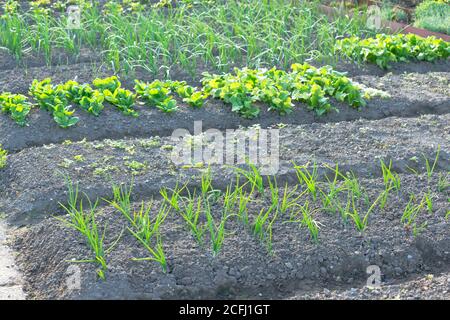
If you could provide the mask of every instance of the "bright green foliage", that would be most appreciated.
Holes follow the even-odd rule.
[[[331,107],[326,96],[331,96],[340,102],[344,102],[353,107],[357,108],[367,105],[362,96],[364,92],[342,73],[336,71],[328,66],[317,68],[306,64],[292,64],[293,76],[292,82],[294,87],[293,92],[293,98],[307,103],[319,115],[327,112]]]
[[[75,125],[79,121],[78,117],[73,116],[74,111],[71,111],[71,107],[68,103],[65,90],[64,92],[61,87],[52,85],[50,77],[41,81],[35,80],[33,81],[29,91],[30,95],[34,97],[40,107],[45,110],[50,111],[53,115],[54,120],[60,127],[65,128]]]
[[[202,81],[204,88],[204,92],[211,95],[216,98],[219,98],[232,105],[232,111],[237,113],[246,118],[253,118],[259,115],[260,109],[252,104],[257,100],[256,96],[252,95],[252,90],[255,84],[251,81],[247,82],[247,73],[254,73],[259,71],[246,69],[240,71],[239,69],[235,69],[236,75],[228,74],[219,76],[217,75],[211,75],[205,72]]]
[[[136,79],[135,92],[140,96],[147,102],[164,112],[169,113],[173,112],[177,110],[176,102],[170,94],[171,92],[170,86],[166,83],[159,80],[156,80],[151,83],[144,83]]]
[[[106,78],[100,79],[102,78],[97,78],[93,80],[93,85],[100,90],[103,91],[107,90],[112,93],[121,86],[121,84],[117,76],[112,76]]]
[[[0,145],[0,169],[2,169],[6,166],[7,162],[7,158],[8,152],[5,150],[1,148],[1,143]]]
[[[26,118],[30,111],[32,107],[31,103],[28,100],[26,96],[19,94],[12,94],[8,92],[0,94],[0,110],[5,113],[9,114],[12,119],[18,124],[22,126],[26,125]]]
[[[93,204],[86,195],[86,199],[90,207],[86,210],[83,205],[83,200],[79,200],[78,184],[73,184],[70,178],[66,178],[68,187],[68,205],[59,204],[64,209],[68,216],[67,218],[59,217],[56,218],[68,227],[77,231],[85,238],[88,246],[93,252],[95,256],[93,259],[80,260],[72,262],[94,263],[98,265],[97,273],[100,278],[104,280],[107,269],[106,256],[109,251],[115,246],[113,245],[108,249],[104,249],[104,241],[106,228],[101,231],[95,218],[98,204],[98,200]]]
[[[269,111],[276,111],[283,115],[291,112],[294,106],[292,101],[296,100],[306,103],[310,109],[315,110],[319,116],[333,109],[327,96],[333,96],[339,101],[348,103],[351,107],[360,107],[366,104],[362,97],[362,90],[351,82],[348,78],[329,67],[316,68],[306,64],[292,64],[292,72],[287,72],[273,68],[269,70],[235,69],[235,75],[229,74],[218,76],[205,73],[203,78],[204,92],[222,100],[232,105],[232,111],[237,112],[243,117],[252,118],[258,116],[260,109],[253,103],[257,101],[266,102],[269,106]]]
[[[79,104],[81,108],[92,114],[96,116],[98,116],[103,109],[104,107],[103,103],[104,101],[104,95],[97,90],[93,90],[90,96],[84,96],[80,99]]]
[[[397,62],[415,60],[431,62],[440,59],[447,59],[450,55],[450,43],[434,37],[423,38],[419,36],[411,34],[403,35],[405,34],[390,35],[380,34],[373,38],[362,39],[358,37],[352,37],[340,40],[336,44],[336,50],[353,60],[361,62],[376,63],[380,68],[387,69],[392,62]]]
[[[137,111],[133,109],[134,102],[135,104],[136,95],[129,90],[118,87],[112,92],[107,89],[103,91],[106,100],[115,106],[125,114],[137,117],[138,115]]]
[[[80,84],[77,82],[72,80],[68,80],[65,84],[59,86],[60,90],[64,90],[66,94],[67,99],[81,106],[82,109],[96,116],[98,116],[103,109],[104,108],[103,103],[104,99],[104,95],[100,91],[92,89],[92,87],[88,84]]]
[[[415,12],[415,20],[414,25],[420,28],[424,28],[432,31],[445,33],[450,34],[450,2],[447,0],[425,0],[416,7]]]
[[[201,91],[199,91],[194,87],[187,85],[185,81],[180,82],[178,81],[171,81],[170,84],[171,89],[177,93],[183,100],[183,101],[187,103],[194,108],[198,108],[202,107],[205,101],[208,97],[208,95]]]

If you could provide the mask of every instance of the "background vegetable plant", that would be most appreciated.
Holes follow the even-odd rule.
[[[336,46],[337,52],[353,60],[360,62],[364,62],[377,64],[381,69],[388,69],[393,62],[401,62],[418,60],[432,62],[441,59],[447,59],[450,55],[450,43],[443,40],[431,36],[426,38],[411,34],[399,34],[393,35],[379,34],[374,38],[368,38],[362,39],[356,36],[354,36],[337,41]]]

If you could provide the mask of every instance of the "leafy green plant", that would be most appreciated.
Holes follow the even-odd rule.
[[[170,94],[171,90],[169,85],[159,80],[156,80],[151,83],[144,83],[138,80],[135,80],[135,90],[138,96],[142,97],[144,100],[164,112],[169,113],[176,111],[178,109],[176,103],[176,102]]]
[[[329,66],[318,69],[306,63],[304,64],[292,64],[290,73],[274,68],[269,70],[261,69],[254,70],[246,68],[234,70],[235,74],[212,75],[207,73],[203,74],[203,91],[207,94],[220,99],[232,105],[232,110],[247,118],[253,118],[259,115],[260,109],[253,104],[258,100],[269,104],[269,110],[276,111],[282,115],[290,113],[294,107],[293,100],[297,100],[305,103],[320,116],[333,108],[326,96],[333,96],[339,101],[347,102],[352,107],[365,106],[362,90],[342,74],[335,71]]]
[[[187,103],[194,108],[198,108],[202,107],[205,101],[208,97],[208,94],[198,90],[194,87],[188,85],[183,81],[172,81],[168,83],[169,87],[181,97],[183,101]]]
[[[118,78],[117,76],[110,76],[112,77],[101,78],[97,78],[93,80],[93,85],[104,93],[106,92],[104,91],[109,91],[109,93],[112,93],[121,87],[121,83]]]
[[[421,28],[427,29],[432,31],[445,33],[450,35],[450,22],[449,18],[450,14],[450,4],[448,0],[425,0],[418,5],[415,9],[415,17],[414,26]]]
[[[379,34],[374,38],[368,38],[362,39],[355,36],[336,41],[336,48],[337,51],[351,59],[362,62],[375,63],[381,68],[385,69],[389,68],[391,63],[398,62],[415,60],[431,62],[440,59],[447,59],[450,55],[450,44],[444,40],[433,37],[423,38],[413,34],[401,34],[391,35]]]
[[[62,87],[52,85],[50,77],[40,81],[34,80],[30,87],[29,93],[37,102],[40,107],[41,108],[52,113],[55,122],[62,128],[67,128],[74,125],[79,121],[78,117],[73,116],[74,111],[71,111],[71,107],[68,103],[66,95],[66,91],[61,88]]]
[[[24,126],[27,125],[26,118],[32,108],[32,104],[28,100],[26,96],[19,94],[12,94],[8,92],[3,92],[5,93],[0,94],[0,110],[5,113],[9,114],[12,119],[20,126]]]
[[[96,90],[94,90],[90,96],[84,96],[80,99],[79,104],[83,110],[93,114],[93,115],[98,116],[103,109],[104,109],[104,104],[103,106],[104,99],[105,99],[103,94]]]
[[[118,87],[112,93],[109,89],[103,90],[104,97],[105,95],[105,100],[117,107],[123,114],[132,116],[137,118],[138,113],[133,107],[135,101],[136,95],[129,90]]]
[[[0,169],[2,169],[6,167],[7,162],[7,158],[8,152],[6,150],[2,149],[2,145],[0,143]]]
[[[97,90],[92,89],[89,84],[80,84],[76,81],[70,80],[64,84],[59,86],[59,90],[63,90],[66,94],[68,100],[81,106],[82,109],[96,116],[98,116],[104,107],[103,105],[104,97],[103,93]]]

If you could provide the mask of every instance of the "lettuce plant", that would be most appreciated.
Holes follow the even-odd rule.
[[[336,46],[336,50],[345,56],[351,59],[359,62],[372,63],[376,64],[383,69],[388,69],[393,62],[404,62],[413,60],[433,62],[439,59],[447,59],[450,55],[450,43],[434,37],[429,37],[425,38],[411,34],[401,34],[391,35],[379,34],[374,38],[370,38],[362,39],[355,36],[337,41]]]
[[[62,86],[53,86],[49,77],[41,81],[35,80],[33,81],[29,91],[30,95],[33,96],[36,101],[41,108],[52,113],[54,120],[60,127],[65,128],[75,125],[79,121],[78,117],[73,116],[74,111],[70,110],[72,106],[68,105],[67,93]]]
[[[259,101],[269,104],[269,111],[275,111],[282,115],[290,113],[293,109],[295,100],[305,103],[320,116],[334,108],[330,104],[329,97],[334,97],[337,101],[345,102],[351,106],[357,108],[366,104],[363,98],[363,91],[342,74],[335,71],[330,67],[316,68],[306,64],[293,64],[291,73],[273,68],[269,70],[235,69],[235,74],[213,75],[205,73],[202,81],[204,86],[203,91],[232,105],[232,110],[247,118],[255,118],[261,110],[253,103]]]
[[[66,94],[67,99],[79,105],[84,110],[96,116],[98,116],[103,109],[104,108],[103,103],[104,99],[104,95],[99,90],[95,90],[88,84],[80,84],[75,81],[71,80],[60,86],[61,91],[62,89]]]
[[[0,94],[0,110],[5,113],[9,114],[14,121],[21,126],[26,126],[26,118],[30,111],[32,107],[31,103],[28,100],[26,96],[19,94],[12,94],[8,92]]]
[[[151,83],[146,83],[136,80],[135,83],[135,90],[137,94],[141,97],[147,102],[164,112],[169,113],[173,112],[177,110],[176,100],[171,96],[171,88],[179,84],[179,82],[163,82],[159,80],[156,80]]]
[[[136,95],[129,90],[118,87],[112,92],[108,88],[103,91],[106,100],[110,103],[115,106],[125,114],[137,117],[138,115],[137,111],[132,108],[135,102]]]
[[[93,80],[93,85],[97,88],[103,92],[107,90],[111,93],[112,93],[117,89],[121,87],[121,84],[117,76],[110,76],[112,77],[102,78],[97,78]]]

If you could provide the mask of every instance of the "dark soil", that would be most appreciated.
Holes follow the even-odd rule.
[[[340,63],[336,70],[347,71],[354,81],[385,91],[391,95],[389,99],[373,98],[365,109],[357,110],[335,103],[340,112],[318,117],[300,103],[290,116],[279,116],[262,109],[261,117],[248,121],[232,113],[230,107],[217,100],[210,100],[202,110],[194,110],[180,103],[180,110],[171,116],[145,106],[139,106],[140,117],[135,119],[123,115],[109,105],[97,119],[78,110],[79,124],[66,130],[59,128],[48,113],[36,109],[31,112],[28,127],[20,128],[4,114],[0,115],[0,144],[10,152],[7,168],[0,170],[0,214],[7,217],[14,236],[13,247],[18,255],[16,261],[24,275],[24,288],[30,299],[118,299],[204,298],[323,299],[448,298],[448,277],[450,257],[449,189],[438,190],[438,185],[450,177],[450,60],[434,64],[422,63],[398,64],[387,72],[374,67]],[[199,185],[199,178],[207,167],[206,163],[177,166],[170,160],[175,143],[170,137],[175,128],[184,128],[193,133],[194,121],[201,121],[203,129],[235,129],[241,127],[280,129],[280,166],[276,177],[281,188],[286,181],[291,189],[298,183],[292,162],[299,165],[317,163],[322,188],[331,171],[324,166],[338,164],[341,172],[353,171],[359,178],[372,203],[383,189],[379,159],[392,160],[393,168],[401,176],[401,191],[391,193],[386,208],[373,210],[367,230],[360,234],[351,221],[344,223],[339,214],[322,211],[320,202],[308,199],[316,211],[314,218],[321,223],[318,243],[313,243],[307,229],[295,223],[286,223],[290,213],[280,216],[273,228],[273,251],[253,235],[250,228],[231,218],[226,225],[227,235],[222,249],[216,257],[212,256],[208,235],[202,247],[193,239],[179,214],[172,212],[162,227],[163,244],[168,260],[168,273],[164,274],[155,262],[130,260],[134,257],[147,257],[147,253],[127,231],[125,221],[116,210],[102,201],[98,209],[98,223],[106,228],[105,247],[109,246],[124,232],[117,245],[107,257],[108,269],[105,282],[97,278],[95,265],[91,263],[68,263],[69,260],[89,259],[93,257],[82,237],[54,218],[65,214],[57,202],[66,203],[67,195],[64,175],[71,177],[90,198],[111,198],[111,184],[134,182],[133,200],[135,206],[154,197],[156,207],[160,204],[159,190],[163,187],[174,187],[177,181],[188,182],[191,190]],[[75,79],[81,82],[90,82],[96,77],[112,75],[112,71],[87,50],[72,60],[58,51],[49,67],[41,57],[30,57],[25,70],[4,53],[0,53],[0,90],[26,94],[32,80],[51,76],[55,83]],[[428,223],[416,236],[399,221],[412,192],[420,199],[428,192],[433,197],[432,213],[422,210],[417,223]],[[231,167],[211,165],[215,188],[224,190],[234,174]],[[379,291],[365,288],[368,265],[380,266],[383,284]],[[72,265],[81,269],[81,290],[70,291],[67,286],[68,268]],[[258,196],[250,206],[250,222],[263,209],[270,205],[266,197]],[[120,78],[125,87],[132,88],[134,78],[149,81],[155,76],[141,71]],[[425,159],[433,163],[439,145],[440,153],[432,177],[426,177]],[[198,85],[198,80],[177,70],[172,78]],[[361,200],[358,204],[362,214],[367,211],[367,205]],[[131,161],[143,164],[143,168],[132,168]],[[220,214],[220,204],[213,206],[214,215]]]
[[[203,128],[229,129],[257,124],[264,128],[278,123],[297,124],[335,122],[361,119],[380,119],[392,116],[411,117],[423,114],[444,114],[450,110],[450,64],[444,61],[441,65],[441,72],[396,74],[388,73],[382,76],[361,75],[353,77],[355,81],[362,83],[369,87],[382,90],[392,95],[389,99],[375,98],[370,100],[367,107],[357,110],[336,102],[339,112],[331,112],[324,116],[318,117],[303,104],[299,104],[289,116],[283,116],[267,111],[266,106],[261,105],[262,113],[257,119],[247,120],[230,111],[230,107],[215,99],[208,101],[203,109],[195,110],[180,102],[180,110],[170,115],[164,114],[156,109],[143,106],[138,108],[140,116],[136,118],[125,116],[113,107],[109,105],[98,118],[79,110],[77,111],[80,121],[77,125],[66,130],[59,128],[49,113],[36,109],[29,114],[29,126],[21,128],[5,115],[0,115],[0,142],[4,147],[12,152],[28,147],[61,142],[65,140],[97,139],[148,136],[168,136],[177,128],[185,128],[192,130],[194,121],[203,121]],[[91,82],[95,77],[111,75],[105,67],[98,69],[90,63],[50,68],[29,68],[27,75],[19,74],[15,70],[5,71],[0,81],[0,90],[21,93],[26,93],[32,80],[51,77],[58,82],[76,79],[80,82]],[[133,77],[122,79],[127,88],[133,86]],[[152,80],[153,77],[142,73],[134,76],[143,80]]]
[[[449,223],[445,218],[448,192],[441,193],[436,190],[437,181],[436,177],[428,181],[426,176],[400,175],[404,187],[398,194],[393,193],[385,208],[375,210],[370,216],[368,229],[363,233],[358,232],[351,221],[344,222],[338,214],[319,211],[313,216],[320,224],[319,243],[313,243],[306,228],[294,223],[286,223],[291,212],[279,216],[273,227],[272,251],[267,251],[267,245],[252,235],[251,230],[236,220],[230,219],[226,225],[227,235],[222,249],[216,257],[212,255],[207,235],[204,247],[200,246],[189,233],[180,215],[174,213],[169,216],[162,226],[163,245],[168,259],[168,272],[164,274],[156,263],[132,261],[131,258],[148,256],[132,236],[125,234],[107,257],[108,271],[106,281],[97,279],[95,264],[76,264],[81,270],[81,290],[69,291],[66,286],[67,272],[71,260],[89,259],[92,255],[86,246],[83,238],[51,218],[17,231],[16,249],[19,253],[18,261],[28,281],[25,287],[30,298],[133,299],[210,298],[260,298],[267,299],[286,298],[299,291],[305,292],[324,285],[331,287],[361,286],[367,279],[366,268],[370,265],[380,266],[384,282],[406,277],[419,271],[427,273],[449,265],[450,253],[450,232]],[[416,223],[421,224],[426,221],[427,227],[416,236],[399,221],[411,193],[420,197],[429,190],[433,195],[433,213],[422,212]],[[107,225],[106,247],[112,244],[127,224],[115,209],[105,207],[98,214],[97,222],[102,226]],[[374,180],[361,179],[371,202],[383,189],[382,179]],[[250,225],[261,208],[268,208],[270,201],[258,196],[250,206]],[[220,213],[220,206],[212,208],[216,218]],[[309,199],[315,209],[321,206]]]
[[[7,168],[3,170],[0,176],[0,199],[1,211],[8,215],[10,221],[19,224],[27,220],[37,220],[58,209],[58,202],[64,202],[66,198],[66,188],[64,176],[68,176],[80,184],[81,189],[92,197],[110,197],[112,183],[129,183],[134,170],[135,193],[143,198],[159,193],[160,186],[174,186],[178,180],[184,182],[191,181],[191,185],[198,185],[200,175],[208,165],[204,162],[199,168],[195,168],[195,163],[178,166],[172,162],[172,152],[175,152],[174,146],[179,146],[171,138],[147,137],[147,138],[124,140],[109,140],[90,142],[85,141],[29,148],[9,156]],[[425,172],[425,158],[433,163],[439,145],[441,149],[435,171],[449,171],[450,163],[449,114],[441,116],[424,116],[420,118],[391,118],[375,121],[362,120],[349,122],[280,127],[279,161],[278,180],[293,183],[297,181],[292,162],[301,165],[316,161],[320,168],[320,174],[330,173],[323,164],[333,165],[338,162],[341,172],[351,171],[362,177],[380,176],[380,158],[387,163],[392,160],[395,171],[406,173]],[[225,182],[233,173],[233,169],[222,165],[211,165],[218,187],[225,189]],[[138,171],[128,164],[134,160],[146,166]],[[207,146],[208,142],[203,142],[203,147]]]

